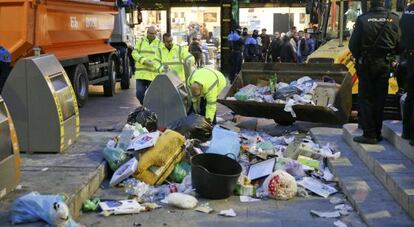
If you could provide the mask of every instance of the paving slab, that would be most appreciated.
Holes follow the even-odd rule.
[[[371,145],[356,143],[352,140],[354,136],[362,134],[362,131],[358,128],[356,124],[349,124],[344,125],[343,136],[345,140],[365,163],[371,171],[387,189],[393,197],[410,216],[414,219],[414,210],[409,208],[414,206],[413,192],[414,190],[414,162],[396,148],[388,140],[384,140],[375,145]]]
[[[42,194],[62,194],[68,197],[67,203],[74,218],[79,216],[82,203],[96,192],[107,174],[107,166],[101,154],[103,148],[108,140],[116,135],[116,133],[106,132],[81,132],[80,136],[77,142],[64,153],[56,154],[21,154],[21,183],[22,189],[14,191],[5,197],[0,203],[0,226],[8,226],[9,209],[13,201],[17,198],[29,192],[36,191]],[[42,224],[33,224],[35,227]]]
[[[336,176],[343,191],[349,200],[354,206],[368,226],[413,226],[414,222],[397,201],[393,197],[384,185],[380,181],[370,169],[356,151],[355,151],[347,144],[342,135],[345,130],[328,128],[314,128],[310,130],[312,138],[318,143],[322,145],[329,143],[333,145],[337,151],[341,152],[341,156],[338,160],[329,159],[328,164],[332,172]],[[372,153],[376,151],[371,146]],[[396,168],[398,172],[403,170]],[[371,156],[362,156],[368,158]],[[374,167],[374,160],[372,164]]]

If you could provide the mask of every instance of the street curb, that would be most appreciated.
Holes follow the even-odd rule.
[[[408,213],[410,217],[414,219],[414,163],[398,150],[392,144],[385,140],[376,145],[359,144],[353,141],[354,136],[362,134],[362,131],[358,128],[356,124],[349,124],[344,125],[343,136],[348,145],[354,150],[366,165],[404,210]]]
[[[79,189],[76,193],[69,197],[67,204],[72,215],[74,219],[78,218],[81,214],[81,210],[82,208],[83,202],[90,198],[97,191],[104,180],[108,175],[108,167],[106,163],[106,161],[102,161],[100,165],[98,166],[96,170],[96,174],[92,176],[84,186],[80,188]]]
[[[409,141],[401,138],[402,130],[402,122],[400,121],[384,121],[383,124],[382,132],[383,136],[401,152],[406,156],[412,161],[414,162],[414,147],[409,144]]]
[[[332,172],[336,177],[342,190],[359,214],[364,222],[369,226],[413,226],[414,222],[404,211],[392,197],[386,189],[372,173],[356,154],[345,142],[342,137],[342,129],[326,128],[312,128],[310,131],[311,137],[319,144],[323,145],[327,143],[334,145],[336,150],[341,152],[341,157],[337,159],[328,159],[328,165]]]

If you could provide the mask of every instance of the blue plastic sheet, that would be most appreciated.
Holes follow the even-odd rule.
[[[213,129],[213,136],[210,147],[207,149],[206,153],[214,153],[228,156],[229,157],[235,159],[237,159],[240,153],[240,138],[238,134],[238,133],[224,129],[216,125]]]
[[[32,192],[16,199],[12,205],[10,212],[10,220],[13,225],[16,224],[29,223],[34,222],[43,221],[53,226],[57,226],[62,223],[67,223],[63,226],[70,227],[77,227],[80,225],[74,221],[68,213],[67,220],[62,220],[57,213],[57,204],[64,203],[64,197],[60,195],[41,195],[37,192]]]

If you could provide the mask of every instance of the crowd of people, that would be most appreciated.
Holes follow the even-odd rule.
[[[273,36],[268,34],[266,28],[262,29],[260,35],[258,30],[253,30],[251,36],[247,28],[242,28],[238,26],[235,30],[230,33],[228,37],[231,52],[230,57],[230,62],[232,67],[230,70],[230,79],[232,82],[240,70],[242,62],[273,62],[296,63],[304,63],[309,55],[315,51],[316,47],[316,39],[313,35],[302,30],[298,31],[296,27],[292,27],[287,33],[275,32]]]

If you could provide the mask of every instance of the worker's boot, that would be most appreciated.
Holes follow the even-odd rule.
[[[353,138],[353,141],[358,143],[369,144],[376,144],[378,143],[378,139],[376,138],[371,138],[363,136],[357,136]]]

